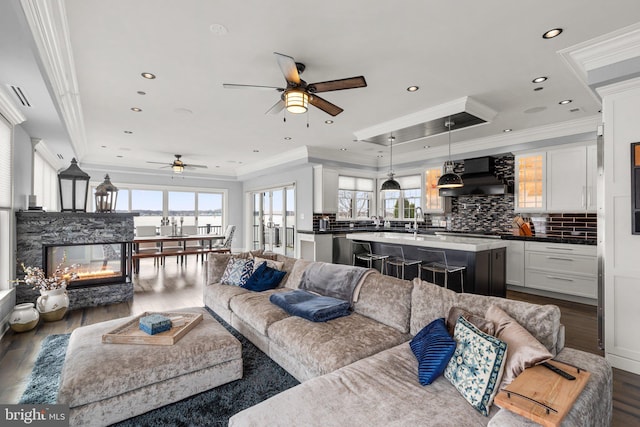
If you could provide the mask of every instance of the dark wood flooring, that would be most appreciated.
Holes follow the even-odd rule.
[[[126,316],[139,314],[145,311],[159,311],[188,306],[202,306],[202,287],[203,265],[191,257],[186,265],[177,264],[169,257],[164,267],[155,267],[152,260],[142,260],[140,274],[134,278],[135,294],[133,302],[93,308],[69,311],[62,321],[48,323],[42,322],[32,331],[20,334],[8,331],[0,343],[0,403],[16,403],[22,394],[42,341],[49,334],[72,332],[77,327]],[[598,349],[597,340],[596,307],[510,291],[507,298],[527,301],[540,304],[555,304],[560,307],[562,314],[562,321],[566,329],[566,346],[602,355],[602,351]],[[614,368],[614,378],[613,425],[617,427],[640,426],[640,376]]]

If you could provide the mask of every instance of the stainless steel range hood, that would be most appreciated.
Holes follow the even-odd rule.
[[[500,195],[513,193],[513,187],[497,176],[495,172],[495,158],[488,156],[477,158],[464,160],[463,187],[459,188],[440,189],[439,194],[445,197],[453,197],[467,195]]]

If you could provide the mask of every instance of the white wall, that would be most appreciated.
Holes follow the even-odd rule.
[[[14,184],[14,210],[27,209],[26,197],[30,194],[32,189],[33,163],[33,151],[31,138],[20,125],[14,126],[14,145],[13,162]]]
[[[612,366],[640,375],[640,292],[640,235],[631,235],[631,188],[630,143],[640,142],[640,78],[598,89],[603,98],[603,112],[605,128],[604,153],[604,235],[599,235],[599,244],[603,245],[604,262],[605,306],[605,353]]]

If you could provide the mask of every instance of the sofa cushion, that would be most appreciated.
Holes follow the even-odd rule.
[[[268,329],[272,324],[290,316],[286,312],[269,301],[269,298],[273,293],[287,291],[281,287],[276,289],[260,292],[247,292],[237,296],[230,301],[229,308],[233,311],[235,315],[253,328],[262,335],[266,335]]]
[[[302,276],[307,266],[313,261],[301,259],[298,259],[293,265],[284,285],[284,287],[291,289],[298,289],[299,287]]]
[[[241,286],[244,285],[251,275],[253,271],[253,259],[231,258],[228,263],[226,268],[220,280],[222,284]]]
[[[425,385],[429,385],[443,373],[452,355],[456,348],[456,343],[449,334],[443,318],[440,318],[435,320],[420,331],[410,342],[410,346],[418,362],[418,376],[420,384]]]
[[[445,371],[445,376],[471,405],[484,415],[488,415],[490,407],[497,392],[503,372],[506,359],[507,344],[496,338],[482,332],[461,316],[455,326],[454,338],[457,343],[456,349]]]
[[[451,336],[453,336],[456,324],[459,317],[463,317],[483,332],[489,335],[495,336],[495,325],[492,321],[471,313],[470,312],[459,307],[451,307],[446,322],[447,328]]]
[[[278,426],[287,425],[310,426],[358,426],[379,427],[398,426],[484,426],[500,409],[492,407],[488,419],[472,408],[449,382],[441,376],[428,386],[421,386],[416,379],[418,364],[406,342],[395,347],[349,365],[325,376],[314,378],[234,415],[229,422],[229,427],[252,426]]]
[[[411,310],[411,332],[414,336],[425,326],[437,318],[447,316],[451,307],[455,306],[460,307],[474,314],[484,317],[487,310],[493,304],[499,307],[512,317],[548,349],[551,353],[555,355],[560,327],[560,309],[554,305],[541,305],[495,297],[470,294],[459,294],[455,292],[416,278],[413,282],[413,288]]]
[[[409,322],[411,311],[411,294],[413,286],[411,282],[384,275],[374,272],[366,277],[363,284],[360,289],[358,298],[354,305],[354,312],[361,314],[386,325],[394,328],[403,333],[409,333]]]
[[[266,260],[259,265],[257,269],[254,269],[253,273],[242,286],[244,288],[249,290],[258,292],[276,288],[284,277],[286,272],[269,267]]]
[[[299,317],[293,316],[274,323],[268,328],[267,333],[274,344],[285,350],[288,354],[317,375],[322,375],[408,340],[411,337],[395,329],[354,312],[352,315],[321,323],[314,323]]]
[[[255,257],[254,258],[254,273],[257,269],[262,263],[266,263],[267,266],[274,269],[278,270],[282,270],[284,266],[284,262],[274,260],[269,258]]]
[[[501,388],[511,383],[525,369],[552,358],[551,353],[537,340],[511,317],[497,306],[493,305],[486,312],[487,319],[495,323],[496,327],[496,337],[508,344],[508,350],[504,374],[502,379]]]
[[[230,301],[237,296],[252,292],[241,287],[232,285],[215,284],[213,285],[208,285],[205,290],[207,305],[211,304],[215,306],[219,306],[226,309],[230,309]]]
[[[283,266],[281,270],[287,272],[287,273],[279,285],[281,287],[286,287],[289,280],[289,278],[294,266],[298,261],[302,261],[295,258],[286,256],[281,254],[276,254],[276,261],[283,262]]]

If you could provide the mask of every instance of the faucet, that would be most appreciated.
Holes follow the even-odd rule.
[[[423,217],[423,212],[420,206],[415,208],[414,217],[414,228],[413,226],[414,232],[414,237],[416,237],[417,233],[417,224],[418,216],[419,214],[422,219]]]

